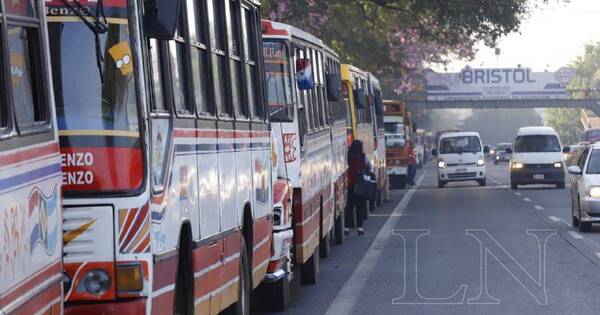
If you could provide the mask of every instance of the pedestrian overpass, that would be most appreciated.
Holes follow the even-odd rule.
[[[450,108],[448,109],[471,108],[485,109],[504,108],[550,108],[554,107],[567,108],[586,108],[600,116],[600,104],[598,99],[592,98],[581,99],[572,97],[566,88],[575,75],[575,69],[565,67],[553,72],[533,72],[527,68],[473,68],[467,67],[457,73],[438,73],[431,71],[426,74],[427,99],[405,100],[407,106],[412,109],[422,108],[431,109]]]

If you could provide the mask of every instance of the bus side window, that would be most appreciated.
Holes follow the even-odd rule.
[[[246,90],[247,103],[248,111],[252,117],[254,119],[262,117],[262,111],[257,100],[258,94],[256,93],[259,86],[257,75],[257,57],[256,26],[255,14],[249,8],[244,5],[242,5],[241,23],[244,55],[244,62]]]
[[[151,96],[152,108],[152,113],[159,113],[168,114],[169,112],[167,105],[164,86],[164,71],[161,61],[166,59],[162,55],[163,51],[161,48],[161,42],[155,39],[149,39],[148,44],[150,63],[150,79],[152,98]]]
[[[175,39],[169,42],[169,58],[171,62],[171,81],[173,93],[173,97],[174,109],[177,115],[184,115],[188,116],[194,114],[191,100],[189,72],[190,69],[188,55],[186,52],[186,48],[189,42],[189,35],[186,31],[186,5],[184,1],[180,1],[180,14]]]
[[[240,14],[241,8],[239,0],[228,0],[230,14],[228,15],[231,33],[231,41],[229,49],[229,57],[231,93],[232,106],[236,117],[243,118],[248,116],[246,104],[244,101],[244,84],[242,78],[242,58]]]
[[[43,68],[41,61],[45,60],[42,56],[40,49],[39,27],[11,25],[9,18],[6,28],[8,52],[9,65],[10,63],[12,102],[14,111],[18,127],[20,132],[28,130],[36,129],[49,123],[49,106],[46,100],[48,95],[45,92],[45,81],[42,74]]]
[[[188,22],[188,26],[190,37],[190,46],[191,68],[193,83],[193,94],[197,113],[201,116],[210,116],[213,112],[209,102],[209,90],[208,92],[210,74],[208,63],[207,25],[205,1],[187,0],[188,8],[187,12]]]
[[[3,30],[4,26],[2,22],[3,22],[3,15],[0,9],[0,88],[5,89],[5,75],[8,75],[9,71],[5,71],[4,56],[4,50],[1,48],[4,47],[3,40]],[[8,117],[9,117],[7,105],[7,98],[6,100],[7,93],[3,93],[0,96],[0,135],[5,134],[8,126]]]
[[[212,0],[209,15],[213,17],[211,30],[211,34],[213,75],[213,90],[215,98],[215,105],[218,116],[219,115],[229,116],[230,110],[227,104],[227,89],[228,83],[227,72],[228,66],[227,68],[226,44],[227,28],[225,16],[225,2],[221,0]]]

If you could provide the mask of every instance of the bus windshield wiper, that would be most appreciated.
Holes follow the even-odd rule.
[[[100,76],[101,83],[104,84],[104,81],[102,67],[104,61],[104,57],[102,55],[100,40],[100,34],[105,34],[108,30],[108,23],[104,11],[103,0],[98,0],[95,11],[95,15],[93,15],[77,0],[61,0],[63,4],[69,8],[75,15],[79,17],[88,28],[94,33],[95,39],[96,61]],[[90,19],[94,22],[91,22],[87,19]],[[89,12],[86,14],[82,13],[84,12]]]

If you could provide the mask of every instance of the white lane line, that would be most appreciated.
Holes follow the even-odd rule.
[[[531,202],[532,200],[529,198],[526,197],[522,199],[527,202]]]
[[[595,254],[599,259],[600,257],[600,252],[596,252]]]
[[[542,206],[536,205],[533,207],[537,210],[543,210],[544,208]]]
[[[556,222],[560,222],[561,220],[561,219],[555,216],[549,216],[548,218],[552,221]]]
[[[513,193],[517,196],[521,196],[522,194],[519,192],[518,192]]]
[[[568,231],[568,234],[575,239],[583,239],[583,236],[582,236],[578,233],[574,231]]]
[[[375,271],[375,267],[384,251],[385,245],[392,236],[392,231],[396,226],[401,216],[390,216],[378,233],[376,237],[352,274],[340,290],[325,314],[326,315],[352,314],[354,306],[360,299],[360,295],[366,279]],[[411,200],[414,194],[422,182],[426,172],[418,178],[416,185],[407,192],[394,210],[392,214],[402,214]]]

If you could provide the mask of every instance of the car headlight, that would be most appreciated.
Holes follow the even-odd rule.
[[[497,161],[498,159],[499,161],[500,157],[498,154],[495,158],[496,158]]]
[[[444,161],[439,161],[438,164],[438,168],[446,168],[447,165],[446,164]]]
[[[495,154],[496,153],[495,150],[490,150],[490,154]]]
[[[485,162],[483,159],[479,159],[477,162],[477,165],[480,166],[484,166]]]
[[[111,285],[111,281],[110,277],[106,271],[100,269],[96,269],[90,271],[85,274],[80,283],[78,287],[78,291],[82,292],[86,292],[92,295],[100,296],[105,293],[110,289]]]
[[[562,162],[558,162],[554,163],[554,168],[561,168],[563,167]]]
[[[515,169],[522,169],[524,166],[524,164],[520,162],[513,162],[512,164],[512,168]]]
[[[596,198],[600,198],[600,187],[596,186],[592,187],[587,188],[587,194],[589,197]]]

